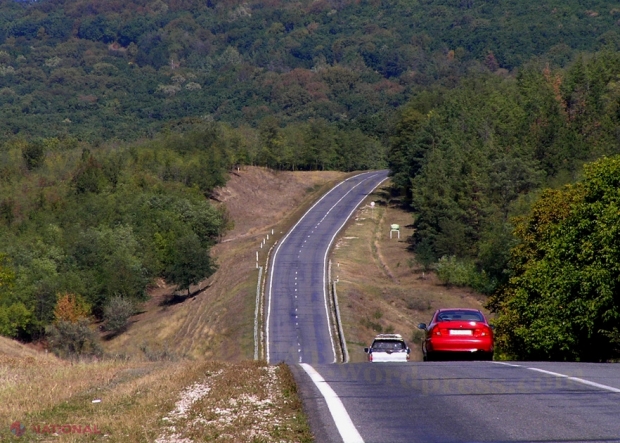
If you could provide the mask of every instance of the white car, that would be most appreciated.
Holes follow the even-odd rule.
[[[364,349],[368,356],[368,361],[373,362],[405,362],[409,360],[410,354],[410,350],[400,334],[380,334],[375,337],[371,346]]]

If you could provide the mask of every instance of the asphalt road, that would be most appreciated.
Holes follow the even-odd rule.
[[[620,365],[610,364],[544,363],[510,362],[511,366],[494,362],[456,362],[385,363],[381,364],[363,363],[340,365],[318,365],[314,366],[341,400],[363,440],[368,443],[435,442],[620,442]],[[307,376],[298,366],[294,369],[317,442],[339,442],[343,440],[336,429],[323,397]],[[617,391],[584,384],[583,381],[590,381]],[[576,379],[536,371],[531,368],[567,375]]]
[[[329,311],[326,303],[327,253],[335,236],[358,206],[387,176],[387,170],[360,174],[346,180],[331,190],[309,210],[283,239],[273,252],[267,290],[267,317],[266,324],[267,359],[271,364],[283,361],[290,363],[302,362],[315,364],[332,363],[336,360],[334,342],[328,320]]]
[[[326,257],[334,237],[359,204],[386,176],[386,172],[362,174],[346,181],[330,192],[309,211],[282,241],[274,252],[268,290],[267,342],[269,363],[288,362],[294,372],[317,443],[346,442],[386,443],[411,442],[620,442],[620,364],[602,364],[535,362],[440,362],[336,364],[325,299]],[[324,381],[313,382],[306,369],[297,363],[310,364]]]

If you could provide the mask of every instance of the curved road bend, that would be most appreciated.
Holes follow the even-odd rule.
[[[301,362],[315,364],[334,363],[336,359],[334,339],[328,316],[330,315],[327,302],[327,254],[336,235],[359,205],[377,186],[387,178],[388,171],[374,171],[360,174],[341,182],[319,200],[284,237],[273,253],[267,289],[267,309],[266,330],[267,360],[271,363],[285,362],[293,364]]]

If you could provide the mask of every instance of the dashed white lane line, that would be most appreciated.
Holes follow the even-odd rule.
[[[494,362],[492,363],[500,364],[513,367],[521,367],[533,371],[538,372],[557,377],[563,378],[583,384],[605,390],[616,393],[620,393],[620,389],[610,386],[601,384],[584,379],[563,374],[532,367],[527,367],[522,365],[510,364],[503,362]]]
[[[305,363],[299,364],[309,376],[325,399],[329,410],[333,418],[340,435],[345,443],[364,443],[364,441],[353,423],[342,402],[335,392],[317,371],[313,367]]]
[[[318,227],[334,208],[349,194],[360,185],[368,180],[377,176],[375,173],[363,173],[347,179],[339,183],[314,203],[289,231],[279,243],[273,254],[272,262],[274,269],[279,250],[289,237],[310,212],[322,201],[336,189],[350,180],[364,177],[350,189],[324,214],[322,219],[315,225]],[[267,362],[271,362],[270,357],[270,323],[272,307],[272,293],[274,273],[272,270],[269,279],[269,285],[267,300],[267,313],[265,323],[265,354]],[[331,239],[325,252],[323,276],[324,284],[323,294],[327,318],[329,318],[327,294],[326,273],[327,254],[337,234],[342,228],[346,222],[357,208],[357,204],[342,225],[338,229]],[[334,339],[331,328],[328,328],[332,350],[334,357],[334,364],[336,361],[336,355]],[[303,243],[300,247],[298,259],[302,251]],[[387,178],[386,176],[382,181],[376,184],[375,188]]]
[[[512,364],[504,362],[494,361],[491,363],[498,364],[513,367],[521,367],[521,365]]]

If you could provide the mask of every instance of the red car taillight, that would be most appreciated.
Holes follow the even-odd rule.
[[[430,332],[431,336],[444,336],[448,335],[448,329],[444,328],[434,327]]]
[[[490,328],[486,326],[484,326],[474,329],[473,337],[489,337],[491,336],[491,332]]]

